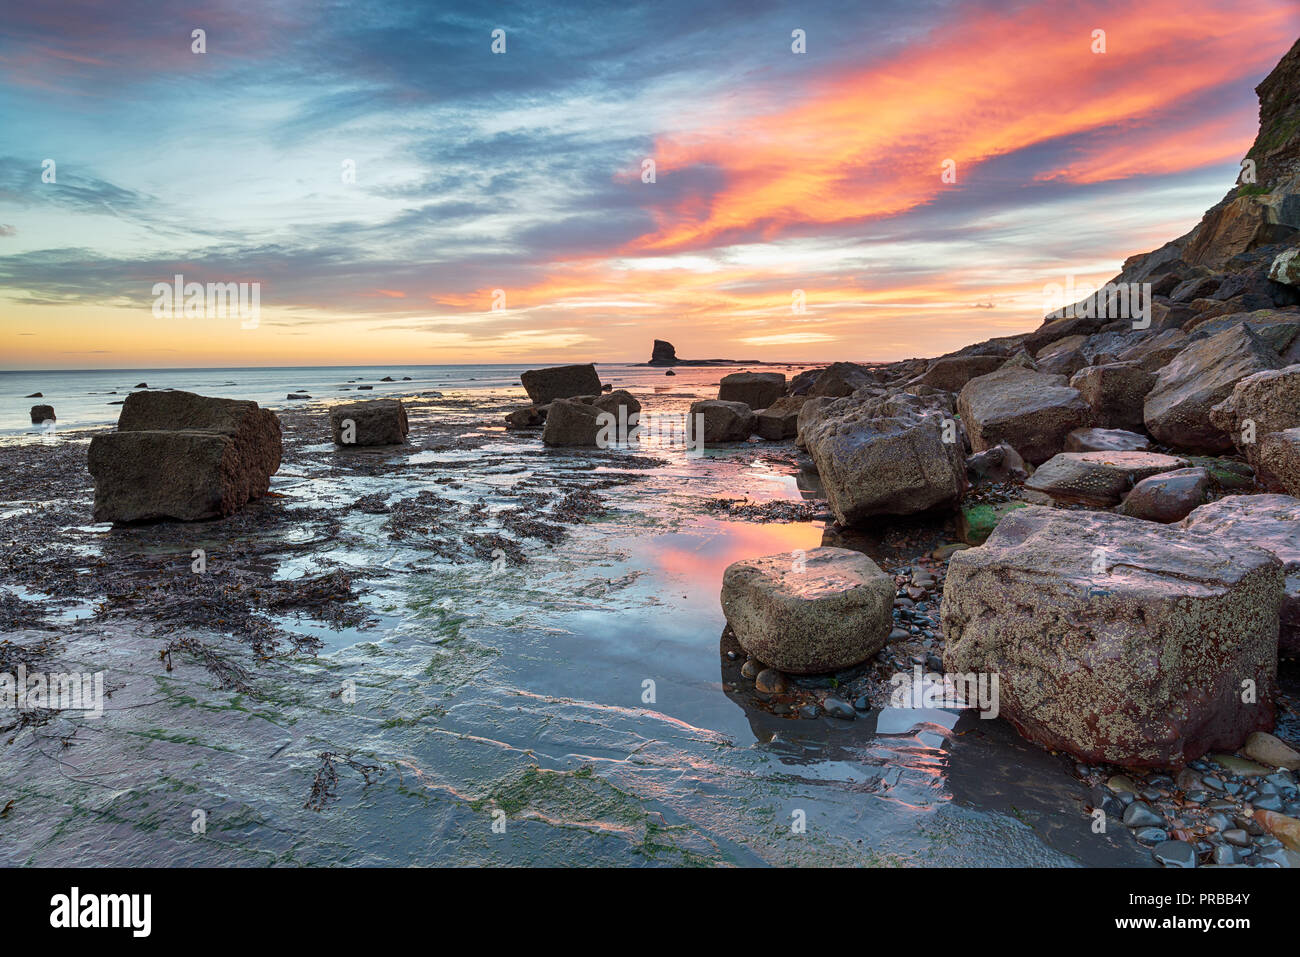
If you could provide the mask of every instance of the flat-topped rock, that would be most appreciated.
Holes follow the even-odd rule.
[[[88,468],[95,481],[93,516],[96,522],[127,523],[166,520],[194,521],[231,515],[250,500],[265,494],[267,477],[249,467],[241,454],[240,444],[232,435],[215,432],[150,430],[107,433],[93,437],[88,452]]]
[[[756,425],[756,415],[747,403],[718,400],[700,400],[691,404],[688,425],[688,434],[694,439],[699,416],[703,416],[703,441],[705,445],[745,441],[754,432]]]
[[[172,519],[189,521],[229,515],[250,501],[265,495],[282,459],[282,438],[278,416],[253,401],[204,396],[182,391],[136,392],[125,398],[116,432],[92,436],[87,462],[95,483],[94,513],[96,520],[120,523]]]
[[[1280,648],[1289,654],[1300,655],[1300,499],[1286,495],[1264,494],[1228,496],[1196,508],[1181,523],[1182,528],[1201,533],[1229,547],[1253,547],[1266,550],[1282,562],[1286,578],[1284,599],[1280,611]]]
[[[1038,468],[1024,485],[1028,488],[1046,493],[1055,499],[1105,506],[1115,505],[1135,483],[1149,476],[1187,467],[1186,459],[1149,452],[1087,452],[1083,453],[1060,453]]]
[[[786,379],[784,373],[766,373],[738,372],[724,376],[720,383],[718,401],[743,402],[756,412],[765,409],[786,393]]]
[[[409,427],[406,409],[398,399],[375,399],[337,405],[330,408],[330,423],[333,443],[345,447],[365,447],[404,444],[407,440]]]
[[[822,547],[794,553],[789,552],[733,563],[724,573],[721,598],[724,614],[742,648],[772,668],[795,674],[812,674],[836,671],[868,660],[884,646],[892,626],[894,581],[863,553],[842,548]]]
[[[756,429],[759,435],[768,440],[778,440],[792,438],[797,435],[799,412],[807,400],[808,396],[782,396],[765,409],[758,413],[756,419]]]
[[[57,421],[53,407],[47,404],[38,404],[31,407],[30,412],[30,416],[32,424],[42,424]]]
[[[1212,750],[1236,750],[1251,732],[1273,727],[1278,614],[1283,592],[1282,569],[1269,552],[1172,527],[1113,514],[1030,506],[1007,514],[984,545],[955,553],[949,561],[942,608],[945,671],[999,675],[1000,712],[1027,738],[1047,748],[1065,751],[1082,760],[1130,766],[1177,767]],[[1245,680],[1252,681],[1258,698],[1245,704],[1241,691]]]
[[[1075,429],[1091,425],[1091,410],[1078,391],[1068,386],[1064,376],[1045,374],[1011,365],[990,374],[971,379],[960,392],[958,409],[975,453],[1005,442],[1013,446],[1027,462],[1036,465],[1045,461],[1063,449],[1066,436]]]
[[[1146,452],[1150,447],[1150,439],[1144,435],[1120,429],[1086,428],[1073,430],[1067,437],[1065,452]]]
[[[521,382],[533,405],[545,405],[559,398],[571,398],[584,395],[599,395],[602,390],[601,382],[593,364],[589,363],[529,370],[521,373]]]
[[[603,410],[591,403],[578,398],[553,400],[548,407],[542,437],[545,445],[559,447],[596,447],[602,429],[601,415]]]

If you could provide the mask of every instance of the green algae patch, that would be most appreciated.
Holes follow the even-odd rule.
[[[1026,507],[1028,503],[1017,501],[994,504],[981,504],[963,507],[961,511],[961,533],[965,542],[970,545],[981,545],[989,536],[997,525],[1006,515],[1015,510]]]

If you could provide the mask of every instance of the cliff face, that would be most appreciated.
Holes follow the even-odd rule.
[[[1211,208],[1194,229],[1153,252],[1129,258],[1116,281],[1143,282],[1162,275],[1174,275],[1182,279],[1221,273],[1255,273],[1267,257],[1263,270],[1265,277],[1275,255],[1296,244],[1300,221],[1300,41],[1296,43],[1255,90],[1260,102],[1260,130],[1247,156],[1255,165],[1255,182],[1238,182],[1219,204]],[[1241,304],[1248,308],[1260,308],[1267,304],[1258,302]],[[1257,252],[1271,246],[1272,256]]]

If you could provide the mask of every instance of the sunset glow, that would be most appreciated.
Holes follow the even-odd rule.
[[[1300,12],[1290,0],[1153,2],[1075,3],[1067,13],[1038,4],[950,3],[941,18],[902,3],[755,14],[664,8],[655,17],[681,23],[675,31],[648,29],[639,11],[600,16],[508,6],[469,20],[363,4],[333,23],[300,3],[280,4],[275,22],[243,16],[237,3],[211,2],[182,24],[133,2],[54,24],[40,8],[12,8],[0,46],[0,124],[7,132],[0,192],[0,336],[7,368],[646,360],[654,337],[674,341],[680,355],[800,361],[836,357],[872,360],[936,354],[983,338],[1028,330],[1041,321],[1044,284],[1108,279],[1125,258],[1187,230],[1232,184],[1257,126],[1253,88],[1300,33]],[[150,288],[178,273],[197,282],[261,282],[261,321],[251,330],[232,319],[154,316]],[[500,26],[510,40],[506,54],[491,53],[490,32]],[[191,52],[191,27],[207,29],[206,53]],[[793,29],[806,31],[807,53],[791,52]],[[42,181],[44,160],[56,162],[56,181]],[[1092,51],[1096,29],[1105,30],[1105,53]]]

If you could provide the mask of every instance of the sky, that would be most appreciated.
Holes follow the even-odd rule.
[[[1040,324],[1048,285],[1106,281],[1126,259],[1184,233],[1232,187],[1257,128],[1256,86],[1300,34],[1296,0],[1074,0],[1068,3],[961,0],[555,2],[430,3],[234,0],[5,3],[0,25],[0,369],[647,361],[654,338],[671,340],[681,357],[803,362],[927,357]],[[160,306],[160,285],[256,282],[256,319]]]

